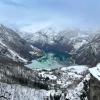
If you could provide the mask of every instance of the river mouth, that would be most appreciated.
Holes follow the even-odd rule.
[[[66,67],[73,64],[73,61],[71,55],[67,53],[53,52],[45,52],[43,56],[35,60],[32,60],[32,63],[31,63],[26,66],[32,69],[47,69],[45,70],[50,69],[54,69],[62,67],[65,67],[66,65]]]

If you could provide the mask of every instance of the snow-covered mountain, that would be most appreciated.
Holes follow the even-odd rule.
[[[47,29],[42,29],[38,31],[35,33],[28,33],[21,35],[22,37],[32,44],[41,49],[48,50],[53,50],[57,51],[55,50],[62,52],[71,52],[71,51],[79,49],[80,47],[81,46],[86,43],[87,43],[90,33],[90,32],[78,30],[79,29],[71,29],[59,30],[59,31],[52,28],[45,28]]]
[[[81,64],[90,65],[94,66],[100,62],[100,32],[96,32],[95,34],[88,43],[81,46],[76,52],[75,58],[76,62],[76,63]]]
[[[39,49],[33,48],[33,46],[32,46],[18,35],[18,33],[17,33],[11,29],[4,26],[5,25],[0,25],[0,56],[3,56],[1,57],[5,56],[11,59],[18,61],[27,62],[29,60],[30,60],[36,56],[35,54],[34,56],[34,52],[35,52],[39,53]]]
[[[74,58],[76,63],[78,64],[89,65],[95,66],[96,64],[100,62],[100,31],[85,31],[77,29],[72,29],[58,30],[60,31],[50,28],[45,28],[47,29],[42,29],[35,33],[27,33],[21,36],[27,41],[33,45],[34,45],[39,48],[45,50],[51,51],[55,50],[53,51],[67,52],[73,55],[73,59]]]

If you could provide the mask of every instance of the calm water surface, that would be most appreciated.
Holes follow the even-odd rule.
[[[72,63],[71,58],[72,57],[68,54],[55,52],[54,53],[48,52],[49,53],[45,53],[43,57],[37,59],[32,61],[32,63],[27,65],[29,67],[33,69],[52,69],[56,68],[70,65]]]

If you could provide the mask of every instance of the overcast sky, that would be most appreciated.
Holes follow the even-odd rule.
[[[0,23],[5,24],[9,26],[15,27],[24,30],[34,30],[48,26],[53,26],[66,27],[91,28],[99,28],[100,26],[100,0],[0,0]]]

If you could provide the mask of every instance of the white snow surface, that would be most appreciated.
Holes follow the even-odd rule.
[[[47,78],[47,77],[51,80],[56,80],[57,78],[57,77],[53,75],[45,74],[45,72],[41,72],[40,74],[39,72],[39,76],[41,76],[45,78]]]
[[[97,66],[89,69],[90,72],[94,77],[100,81],[100,63],[98,64],[97,65]]]
[[[75,66],[63,67],[62,66],[61,70],[64,71],[68,70],[74,73],[81,74],[85,73],[83,72],[89,69],[88,68],[88,67],[84,65],[73,65]]]

